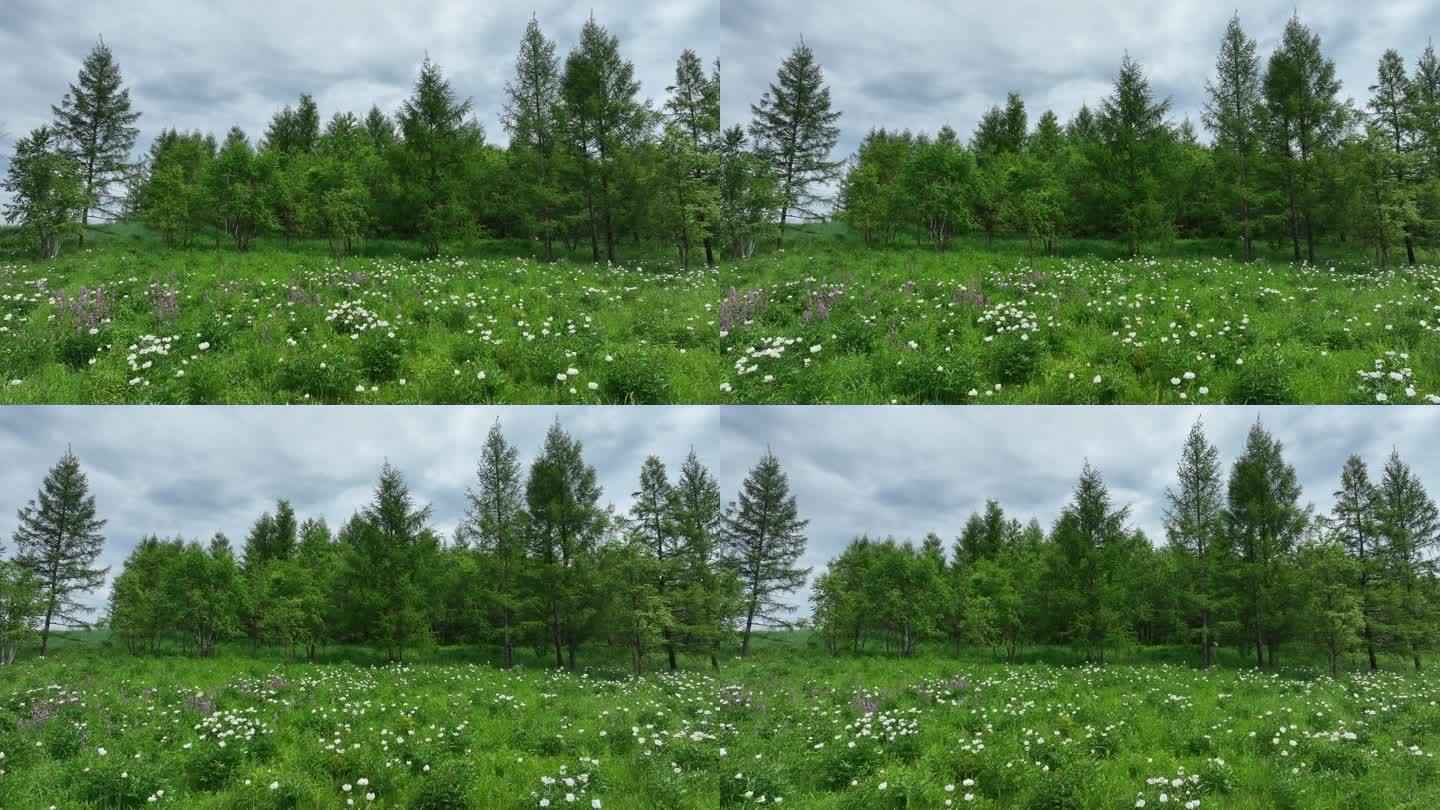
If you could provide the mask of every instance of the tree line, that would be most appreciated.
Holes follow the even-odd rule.
[[[280,646],[288,659],[314,659],[325,644],[369,644],[394,661],[436,645],[493,644],[507,668],[526,645],[558,667],[574,669],[584,644],[603,643],[626,649],[638,674],[657,656],[673,672],[684,654],[708,659],[713,668],[736,640],[744,657],[758,628],[786,626],[787,595],[803,584],[808,571],[795,566],[806,545],[804,521],[778,459],[767,451],[750,472],[727,507],[718,481],[691,450],[674,478],[655,455],[645,459],[628,514],[603,505],[597,471],[584,460],[582,444],[555,423],[527,470],[496,422],[482,447],[464,518],[448,538],[431,526],[431,507],[417,502],[400,472],[386,463],[370,500],[333,533],[322,518],[301,518],[285,498],[256,520],[238,550],[222,532],[203,542],[147,536],[134,547],[114,580],[104,624],[136,654],[178,644],[187,653],[210,657],[224,641]],[[0,570],[0,612],[6,616],[8,653],[37,634],[44,654],[53,624],[83,626],[74,596],[102,585],[106,571],[89,568],[103,546],[93,500],[76,458],[68,452],[45,480],[37,501],[21,513],[20,557]],[[56,563],[35,564],[37,547],[48,549]]]
[[[1133,645],[1178,644],[1194,647],[1196,663],[1209,669],[1220,644],[1253,653],[1257,667],[1275,669],[1282,646],[1308,643],[1325,654],[1331,674],[1338,674],[1345,654],[1362,651],[1371,670],[1379,668],[1379,652],[1409,658],[1416,670],[1440,638],[1440,512],[1413,470],[1393,451],[1374,481],[1364,460],[1353,454],[1344,464],[1330,514],[1319,514],[1303,503],[1295,469],[1284,459],[1283,446],[1258,421],[1249,432],[1244,449],[1226,473],[1198,420],[1187,436],[1176,471],[1176,483],[1165,492],[1165,543],[1157,546],[1130,522],[1130,507],[1115,503],[1100,472],[1086,463],[1069,502],[1047,532],[1036,519],[1023,524],[993,500],[970,517],[947,556],[942,539],[933,532],[919,544],[858,537],[814,580],[813,622],[829,652],[862,651],[870,644],[897,655],[912,655],[921,643],[975,644],[1001,650],[1011,662],[1025,644],[1071,645],[1092,662],[1103,663],[1108,650]]]
[[[1294,16],[1288,21],[1279,44],[1262,64],[1256,41],[1245,33],[1236,14],[1223,34],[1214,73],[1207,82],[1201,125],[1211,138],[1207,144],[1193,122],[1172,120],[1170,100],[1155,96],[1141,63],[1124,56],[1112,92],[1093,109],[1087,103],[1065,123],[1048,110],[1032,126],[1024,99],[1017,92],[985,113],[968,141],[947,125],[933,135],[874,128],[846,163],[829,159],[839,132],[821,71],[803,41],[785,60],[770,93],[754,109],[753,132],[769,135],[769,156],[781,183],[781,241],[787,213],[821,217],[825,191],[838,183],[835,215],[873,246],[915,239],[942,251],[964,232],[1024,237],[1032,253],[1054,253],[1065,238],[1104,238],[1122,241],[1131,255],[1178,237],[1232,239],[1241,258],[1253,259],[1257,240],[1288,248],[1295,261],[1316,262],[1321,238],[1366,245],[1381,268],[1403,259],[1415,265],[1417,247],[1440,243],[1440,59],[1430,45],[1409,71],[1397,50],[1384,52],[1364,107],[1342,96],[1334,62],[1323,54],[1320,37]]]
[[[77,81],[53,112],[55,121],[18,140],[5,186],[13,194],[5,219],[21,228],[42,257],[54,257],[67,237],[84,245],[86,224],[98,219],[144,221],[172,245],[191,247],[203,231],[244,251],[261,235],[326,240],[337,255],[352,252],[364,238],[418,239],[432,257],[453,239],[512,238],[532,240],[543,258],[588,249],[592,261],[617,261],[621,243],[658,242],[673,246],[682,264],[703,261],[713,267],[738,210],[720,199],[723,177],[735,174],[719,127],[719,63],[708,68],[692,49],[683,51],[660,109],[641,95],[633,64],[622,57],[618,39],[592,17],[585,22],[576,46],[563,57],[532,16],[521,39],[513,77],[506,85],[501,119],[509,141],[505,148],[489,143],[468,99],[463,100],[439,65],[426,57],[410,95],[396,111],[336,112],[325,122],[312,95],[275,113],[258,138],[235,127],[224,135],[163,129],[142,158],[134,155],[139,119],[112,52],[102,39],[85,59]]]

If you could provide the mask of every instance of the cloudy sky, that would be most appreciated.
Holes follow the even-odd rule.
[[[1440,492],[1440,458],[1417,449],[1440,445],[1440,412],[1419,408],[1096,408],[604,407],[421,408],[64,407],[0,408],[0,541],[12,547],[16,510],[34,496],[48,470],[70,443],[88,473],[100,513],[108,520],[105,562],[116,569],[139,538],[150,533],[204,540],[223,530],[238,547],[256,517],[286,496],[302,517],[323,517],[335,529],[369,498],[380,467],[387,458],[405,474],[418,499],[434,505],[434,526],[445,534],[459,521],[485,432],[497,417],[527,466],[555,418],[583,443],[585,457],[599,472],[606,502],[627,511],[645,455],[658,454],[674,475],[691,446],[718,476],[727,503],[768,444],[782,461],[809,527],[809,550],[801,564],[819,569],[858,533],[918,540],[933,530],[951,544],[968,516],[992,496],[1022,521],[1036,516],[1047,529],[1063,507],[1086,458],[1101,469],[1119,502],[1132,504],[1135,525],[1160,542],[1165,490],[1172,482],[1180,447],[1191,422],[1201,416],[1227,464],[1241,451],[1248,427],[1259,417],[1285,445],[1287,457],[1299,472],[1305,499],[1328,511],[1345,456],[1359,452],[1377,473],[1396,440],[1433,492]],[[806,605],[808,590],[795,599]]]
[[[750,119],[750,107],[769,86],[783,57],[802,36],[815,52],[831,87],[834,106],[844,112],[838,157],[848,156],[868,129],[881,126],[933,132],[946,122],[968,139],[983,112],[1013,90],[1023,94],[1033,123],[1045,109],[1053,109],[1063,122],[1084,102],[1092,106],[1109,92],[1125,51],[1145,65],[1156,93],[1173,98],[1175,121],[1189,115],[1198,128],[1206,78],[1211,75],[1221,35],[1235,7],[1201,0],[1075,0],[1009,0],[999,3],[954,3],[947,0],[906,0],[890,3],[861,0],[834,0],[819,14],[810,5],[769,0],[732,0],[721,18],[721,51],[724,67],[723,115],[727,124]],[[1321,36],[1324,53],[1336,62],[1343,94],[1365,101],[1380,54],[1387,48],[1397,48],[1412,69],[1428,38],[1440,35],[1440,5],[1429,0],[1381,0],[1358,7],[1350,0],[1311,0],[1297,4],[1302,20]],[[1290,0],[1255,0],[1240,6],[1241,24],[1258,43],[1262,64],[1274,48],[1296,4]]]
[[[691,47],[707,60],[715,58],[716,0],[672,0],[644,7],[624,0],[537,0],[521,4],[431,0],[398,3],[379,0],[248,0],[244,2],[168,2],[164,0],[4,0],[0,9],[0,123],[13,139],[50,120],[50,106],[60,101],[98,37],[104,36],[131,88],[135,108],[141,111],[142,146],[162,128],[199,129],[219,134],[238,124],[254,138],[262,135],[271,115],[306,91],[315,96],[324,120],[345,109],[362,116],[374,104],[391,113],[408,93],[426,52],[444,68],[458,94],[470,97],[491,141],[506,141],[499,119],[505,84],[511,77],[521,35],[533,12],[547,36],[557,42],[560,59],[577,42],[580,28],[590,13],[620,39],[621,55],[634,63],[642,94],[662,102],[681,50]],[[13,141],[3,144],[2,172]]]

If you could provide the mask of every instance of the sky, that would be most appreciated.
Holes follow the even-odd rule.
[[[12,554],[16,511],[35,496],[47,471],[70,445],[88,474],[100,516],[108,520],[103,561],[115,574],[139,538],[152,533],[204,541],[222,530],[238,549],[254,520],[282,497],[290,499],[300,517],[323,517],[334,530],[368,501],[384,460],[399,468],[419,501],[433,505],[433,526],[445,537],[461,519],[484,436],[497,417],[527,469],[555,419],[583,444],[585,459],[598,470],[605,503],[627,512],[643,460],[652,452],[664,461],[673,479],[691,446],[717,476],[727,504],[767,446],[778,456],[809,527],[803,566],[819,570],[858,534],[918,541],[933,530],[951,546],[969,514],[993,497],[1015,518],[1037,518],[1047,529],[1067,503],[1085,460],[1100,468],[1117,502],[1133,507],[1133,525],[1162,543],[1164,492],[1172,484],[1181,446],[1192,421],[1202,418],[1227,467],[1243,448],[1245,434],[1258,417],[1284,445],[1286,459],[1296,467],[1305,500],[1328,512],[1345,457],[1357,452],[1370,464],[1374,478],[1395,444],[1433,492],[1440,496],[1440,456],[1419,449],[1440,446],[1440,409],[1379,407],[1219,408],[1141,407],[542,407],[9,407],[0,415],[0,540]],[[793,595],[795,605],[808,606],[807,588]]]
[[[243,2],[171,2],[167,0],[4,0],[0,5],[0,127],[11,135],[0,147],[0,173],[6,168],[14,139],[51,120],[51,104],[58,104],[99,36],[111,49],[131,90],[133,108],[142,112],[140,148],[163,128],[200,129],[222,136],[234,124],[256,139],[262,135],[271,115],[307,91],[316,98],[324,122],[336,111],[351,111],[362,117],[374,103],[389,114],[408,95],[426,53],[441,65],[460,97],[470,97],[490,142],[506,143],[500,120],[505,83],[512,78],[520,39],[533,12],[562,62],[590,12],[619,39],[621,55],[634,63],[642,94],[662,104],[680,52],[689,46],[707,61],[716,58],[717,0],[672,0],[643,6],[623,0],[537,0],[521,5],[453,0],[415,0],[399,3],[376,0],[247,0]]]
[[[968,140],[985,109],[1004,102],[1008,91],[1021,92],[1033,123],[1050,108],[1065,122],[1084,102],[1093,108],[1111,89],[1124,53],[1144,64],[1157,95],[1171,97],[1175,122],[1189,116],[1199,130],[1206,78],[1212,75],[1221,35],[1236,7],[1202,0],[1075,0],[1008,0],[999,4],[934,0],[880,3],[869,0],[833,0],[818,14],[811,5],[770,0],[731,0],[721,21],[721,52],[724,68],[723,122],[727,125],[751,120],[750,107],[768,89],[782,60],[801,38],[813,49],[831,88],[833,108],[843,110],[837,160],[851,155],[867,130],[882,127],[934,132],[947,123]],[[1257,43],[1262,65],[1278,43],[1287,19],[1294,12],[1321,37],[1323,54],[1336,62],[1343,94],[1364,103],[1384,49],[1397,48],[1411,70],[1430,37],[1440,35],[1440,4],[1429,0],[1378,0],[1358,9],[1353,0],[1253,0],[1240,6],[1241,24]]]

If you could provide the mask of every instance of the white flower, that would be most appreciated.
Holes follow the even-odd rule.
[[[198,345],[198,349],[202,351],[208,350],[211,344],[208,342],[203,342]]]
[[[822,349],[822,347],[819,343],[810,347],[810,352],[813,354],[819,353]]]
[[[277,790],[279,787],[279,781],[272,781],[269,786],[270,791]]]
[[[592,391],[598,390],[599,386],[597,382],[592,381],[587,384],[588,389]]]
[[[1093,384],[1100,384],[1102,381],[1102,376],[1097,374],[1093,379]]]

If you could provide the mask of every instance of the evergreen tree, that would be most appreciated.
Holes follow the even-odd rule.
[[[700,462],[692,448],[681,468],[674,487],[672,516],[678,545],[677,588],[673,612],[677,636],[687,648],[709,657],[711,668],[718,671],[718,651],[738,610],[740,585],[732,566],[722,556],[722,536],[725,515],[718,481]]]
[[[630,513],[630,536],[653,562],[648,568],[653,576],[654,598],[666,608],[667,615],[674,612],[668,609],[681,565],[679,528],[676,523],[676,494],[668,479],[664,464],[658,457],[651,455],[645,460],[640,473],[639,489],[632,493],[633,503]],[[677,671],[676,645],[671,628],[667,626],[662,632],[670,672]]]
[[[103,584],[110,569],[94,567],[103,549],[104,539],[101,531],[106,521],[97,517],[95,498],[90,494],[88,480],[75,455],[68,449],[49,471],[37,496],[18,512],[18,524],[13,536],[16,547],[15,562],[35,575],[40,583],[40,598],[45,602],[41,627],[41,657],[46,654],[52,626],[86,627],[87,623],[80,617],[95,610],[76,599],[78,595],[91,592]]]
[[[1065,633],[1071,642],[1085,651],[1086,660],[1104,664],[1104,651],[1122,636],[1121,612],[1124,601],[1118,574],[1124,561],[1130,507],[1114,507],[1100,472],[1086,462],[1072,499],[1057,521],[1053,533],[1058,559],[1064,567],[1058,577],[1063,589],[1057,596],[1065,622]]]
[[[47,127],[40,127],[16,143],[14,155],[9,164],[4,188],[12,197],[4,208],[5,220],[11,224],[18,224],[22,234],[36,244],[40,258],[49,259],[58,255],[62,238],[67,234],[83,232],[78,220],[88,202],[78,164],[62,152],[58,132]]]
[[[688,269],[691,249],[703,245],[707,267],[715,267],[713,235],[720,213],[720,193],[717,181],[720,167],[720,84],[718,68],[708,76],[698,56],[687,48],[677,63],[674,83],[666,89],[672,94],[665,106],[664,134],[660,144],[661,180],[671,204],[662,208],[669,213],[669,226],[680,253],[682,265]]]
[[[804,531],[809,521],[800,518],[795,495],[791,494],[788,479],[775,455],[768,450],[743,481],[739,496],[727,511],[723,540],[726,556],[736,568],[744,587],[744,615],[741,656],[748,656],[752,631],[755,626],[786,626],[780,614],[795,608],[780,601],[781,596],[802,586],[811,569],[795,567],[804,552],[807,540]]]
[[[718,229],[726,250],[732,258],[746,258],[753,255],[757,240],[771,225],[780,205],[779,189],[769,163],[749,149],[745,130],[738,125],[725,129],[721,138],[719,193],[720,205]]]
[[[139,131],[134,125],[142,114],[132,110],[128,88],[124,88],[119,66],[102,38],[85,58],[78,79],[78,84],[71,84],[60,105],[52,108],[56,129],[64,144],[63,151],[78,167],[86,201],[80,213],[80,246],[84,247],[85,237],[84,228],[89,224],[92,212],[113,217],[117,212],[115,187],[125,181],[135,168],[130,160]]]
[[[30,641],[37,635],[35,626],[44,613],[46,601],[43,596],[41,581],[29,570],[13,562],[0,562],[0,665],[13,664],[21,645]]]
[[[1213,663],[1213,647],[1215,643],[1215,615],[1219,606],[1217,583],[1219,568],[1225,562],[1221,554],[1224,548],[1222,515],[1221,470],[1216,447],[1206,439],[1201,421],[1197,419],[1187,436],[1177,468],[1178,488],[1166,490],[1165,527],[1169,544],[1183,555],[1184,565],[1185,600],[1190,608],[1198,613],[1202,665],[1208,670]]]
[[[1361,598],[1353,590],[1359,560],[1347,555],[1344,547],[1336,542],[1322,541],[1308,544],[1300,549],[1297,564],[1300,578],[1306,583],[1302,616],[1302,624],[1308,636],[1326,652],[1329,673],[1333,679],[1339,676],[1340,657],[1356,645],[1365,622]]]
[[[1410,113],[1409,97],[1413,95],[1402,58],[1396,50],[1388,49],[1383,53],[1378,66],[1376,83],[1369,88],[1372,94],[1368,107],[1370,111],[1370,125],[1386,139],[1387,152],[1394,156],[1391,166],[1391,180],[1402,193],[1409,192],[1413,174],[1409,158],[1415,147],[1414,121]],[[1400,227],[1409,265],[1416,264],[1414,244],[1406,222],[1401,222]],[[1382,267],[1388,267],[1388,262],[1382,260]]]
[[[1237,12],[1231,19],[1222,38],[1216,69],[1216,78],[1206,84],[1207,96],[1202,121],[1214,136],[1217,167],[1221,172],[1225,192],[1237,221],[1245,261],[1253,259],[1252,207],[1255,201],[1254,166],[1260,148],[1260,73],[1255,41],[1244,34]]]
[[[490,429],[477,466],[475,488],[467,491],[468,508],[464,525],[465,535],[475,541],[480,551],[493,560],[496,579],[492,593],[494,611],[499,614],[502,639],[502,666],[507,669],[514,665],[512,632],[524,598],[518,587],[520,569],[524,562],[526,522],[518,450],[507,442],[497,419]]]
[[[776,248],[783,249],[786,224],[793,212],[797,218],[816,218],[818,214],[816,206],[824,201],[820,188],[838,179],[842,162],[831,160],[831,153],[838,139],[840,111],[831,109],[830,90],[824,83],[822,70],[812,51],[802,40],[782,62],[776,78],[758,104],[751,105],[752,120],[750,134],[755,143],[755,153],[770,166],[779,189],[779,228]]]

